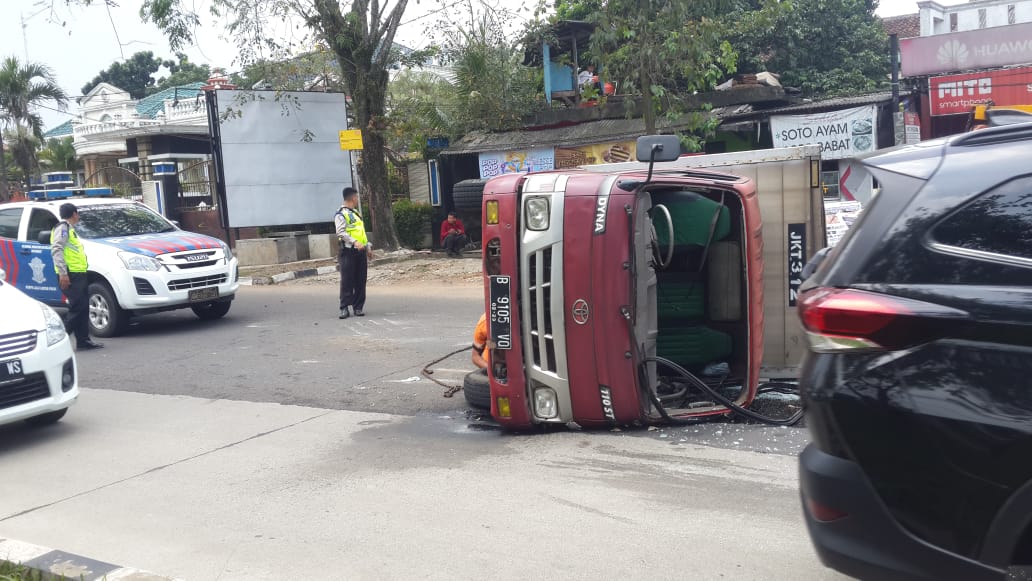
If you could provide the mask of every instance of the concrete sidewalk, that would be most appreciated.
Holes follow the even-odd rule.
[[[241,268],[242,274],[240,284],[246,286],[271,285],[306,277],[330,274],[338,271],[338,266],[335,264],[336,259],[316,259],[276,265],[269,265]],[[443,252],[416,251],[406,254],[380,256],[369,261],[369,268],[421,259],[432,259],[449,260]],[[266,274],[250,276],[243,275],[246,271],[272,270],[281,271],[274,274]],[[464,252],[463,258],[480,258],[480,251]]]
[[[803,524],[798,500],[795,457],[660,442],[630,433],[558,433],[520,437],[478,428],[456,417],[405,417],[280,405],[87,389],[62,423],[47,429],[0,428],[0,536],[61,548],[106,563],[124,562],[188,580],[335,579],[525,579],[529,576],[570,579],[841,579],[818,564]]]

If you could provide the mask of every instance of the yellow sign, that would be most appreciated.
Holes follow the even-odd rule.
[[[339,131],[340,150],[362,150],[363,146],[361,130],[355,129],[353,130],[345,130]]]

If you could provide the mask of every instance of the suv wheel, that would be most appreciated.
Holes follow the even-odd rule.
[[[97,282],[89,285],[88,294],[88,312],[91,334],[98,337],[112,337],[122,333],[128,325],[129,315],[120,307],[111,290],[105,283]]]
[[[216,320],[226,315],[230,311],[231,302],[227,301],[217,302],[204,303],[197,305],[191,307],[196,316],[203,320]]]

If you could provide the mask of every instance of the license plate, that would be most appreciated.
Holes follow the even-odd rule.
[[[0,362],[0,382],[18,378],[20,378],[23,374],[22,362],[17,359]]]
[[[188,300],[191,302],[199,302],[208,301],[219,297],[219,289],[216,287],[205,288],[192,290],[188,292]]]
[[[512,335],[511,324],[512,306],[510,290],[510,276],[490,276],[490,301],[489,306],[490,334],[496,349],[507,350],[512,349]]]

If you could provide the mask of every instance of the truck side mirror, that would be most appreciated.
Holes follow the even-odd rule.
[[[675,135],[652,135],[639,137],[636,144],[636,157],[639,162],[667,162],[677,160],[680,156],[680,139]]]
[[[800,275],[802,280],[805,281],[813,275],[826,258],[831,249],[829,246],[818,251],[805,265]]]
[[[37,241],[41,244],[50,246],[51,242],[51,231],[45,230],[38,233]]]

